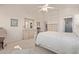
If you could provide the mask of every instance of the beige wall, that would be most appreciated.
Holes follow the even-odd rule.
[[[24,18],[28,17],[29,18],[35,19],[35,21],[40,21],[41,22],[41,26],[42,30],[41,28],[42,32],[44,29],[44,21],[47,21],[49,23],[55,23],[53,22],[58,23],[58,30],[60,31],[64,31],[64,17],[73,16],[77,14],[79,14],[79,8],[76,6],[72,7],[74,6],[70,7],[66,7],[68,6],[63,7],[59,6],[60,7],[55,7],[57,8],[53,10],[49,10],[47,14],[46,14],[39,12],[39,8],[36,7],[40,5],[0,5],[0,27],[5,27],[3,28],[7,29],[8,34],[7,41],[9,42],[19,40],[23,39],[22,38],[22,36],[23,32],[22,34],[23,26],[23,22]],[[20,21],[18,21],[19,23],[18,27],[10,27],[10,19],[12,18],[16,18]]]
[[[70,17],[75,18],[73,17],[77,14],[79,14],[79,8],[77,7],[68,7],[70,8],[67,7],[65,8],[60,9],[59,15],[60,25],[60,29],[59,27],[60,31],[64,31],[64,18],[66,17]],[[74,20],[75,20],[75,19],[74,18]]]
[[[20,40],[24,37],[22,37],[23,32],[22,34],[23,26],[23,24],[24,18],[28,17],[33,18],[34,16],[33,17],[34,14],[30,12],[29,13],[27,9],[30,7],[26,8],[25,6],[17,5],[0,5],[0,27],[2,27],[6,29],[8,33],[7,41],[9,42],[13,41]],[[15,18],[18,19],[18,27],[10,27],[10,20],[11,18]],[[32,10],[30,9],[29,9],[30,11]]]
[[[64,19],[65,17],[72,17],[75,20],[74,16],[77,14],[79,14],[79,6],[78,5],[67,5],[67,6],[65,5],[58,6],[58,8],[57,7],[54,13],[54,10],[52,10],[52,12],[50,12],[50,14],[47,14],[51,16],[48,16],[49,18],[48,21],[50,21],[50,24],[52,22],[54,23],[54,22],[57,22],[58,23],[58,31],[63,32],[65,27],[64,27]],[[50,21],[51,19],[52,21]],[[77,18],[79,18],[77,17]],[[51,15],[50,14],[51,14]]]
[[[75,15],[74,18],[73,23],[74,21],[73,26],[73,32],[77,34],[79,37],[79,14],[77,15]]]

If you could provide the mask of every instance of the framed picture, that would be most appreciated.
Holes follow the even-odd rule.
[[[37,22],[37,27],[40,27],[40,22]]]
[[[13,27],[17,27],[18,25],[18,19],[11,19],[11,23],[10,26]]]

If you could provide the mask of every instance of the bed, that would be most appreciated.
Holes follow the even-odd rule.
[[[56,32],[43,32],[39,33],[36,39],[36,45],[40,46],[49,50],[55,52],[59,54],[78,54],[79,52],[79,38],[76,34],[72,33]]]

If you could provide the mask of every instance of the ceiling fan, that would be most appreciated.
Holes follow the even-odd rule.
[[[38,6],[40,7],[40,11],[44,12],[48,12],[48,9],[56,9],[54,7],[50,7],[48,6],[50,5],[46,4],[42,6]]]

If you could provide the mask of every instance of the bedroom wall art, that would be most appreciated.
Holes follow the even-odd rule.
[[[13,19],[12,17],[10,25],[12,27],[18,27],[18,19]]]

